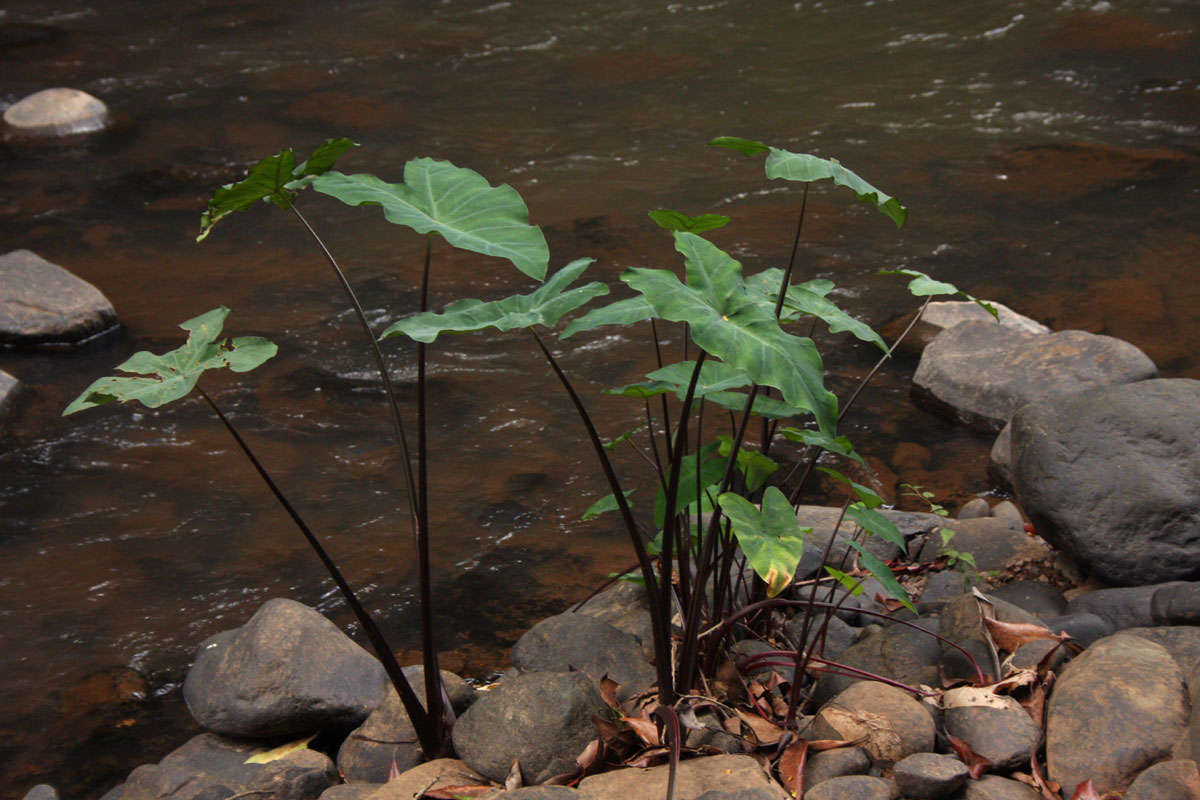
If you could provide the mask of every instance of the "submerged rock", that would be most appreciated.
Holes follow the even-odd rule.
[[[8,108],[3,115],[4,122],[15,132],[25,136],[38,137],[54,137],[96,132],[110,126],[112,119],[105,104],[93,96],[80,90],[69,88],[52,88],[37,92],[22,99]]]
[[[28,250],[15,250],[0,256],[0,345],[64,345],[75,344],[113,327],[117,323],[114,307],[95,287]]]

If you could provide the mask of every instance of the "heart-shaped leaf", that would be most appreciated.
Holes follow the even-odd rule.
[[[562,316],[585,304],[594,298],[608,293],[608,287],[599,282],[592,282],[570,290],[565,288],[583,273],[593,259],[584,258],[574,261],[562,268],[534,292],[486,302],[476,299],[463,299],[450,304],[441,313],[423,312],[402,319],[388,327],[380,338],[405,335],[417,341],[428,343],[434,341],[440,333],[463,333],[491,327],[504,331],[540,325],[553,328]]]
[[[379,205],[390,222],[407,226],[422,234],[435,232],[441,235],[453,246],[473,252],[507,259],[519,270],[537,280],[544,279],[549,259],[548,247],[540,228],[529,224],[527,207],[517,191],[508,185],[493,187],[478,172],[426,157],[409,161],[405,166],[403,183],[391,184],[369,174],[346,175],[339,172],[328,172],[312,182],[314,189],[352,206]]]
[[[698,234],[710,230],[722,227],[729,223],[730,217],[716,214],[703,214],[693,217],[674,210],[664,209],[658,209],[648,212],[648,215],[661,227],[667,230],[689,232]]]
[[[263,159],[251,167],[243,180],[223,186],[215,191],[201,217],[201,232],[196,241],[205,239],[219,220],[230,214],[244,209],[261,200],[268,200],[284,208],[293,200],[297,192],[312,183],[315,177],[326,172],[345,151],[357,145],[347,138],[328,139],[303,164],[296,165],[294,151],[289,148]]]
[[[669,271],[637,268],[627,271],[620,279],[645,297],[658,316],[671,321],[688,323],[692,340],[707,352],[733,367],[745,372],[758,384],[778,388],[789,405],[808,409],[813,413],[821,430],[832,437],[836,426],[837,398],[824,388],[821,358],[811,340],[783,332],[774,316],[751,297],[743,283],[740,264],[707,240],[690,233],[675,233],[676,249],[685,256],[686,285]]]
[[[749,492],[753,492],[762,487],[770,476],[781,467],[777,462],[757,451],[740,448],[735,463],[745,477],[746,487]],[[722,457],[727,458],[732,449],[733,440],[731,436],[722,435],[717,438],[720,444],[719,453]]]
[[[240,337],[229,341],[217,340],[230,309],[223,306],[182,323],[179,327],[189,332],[188,340],[181,347],[160,356],[141,350],[115,368],[139,377],[110,376],[96,380],[63,411],[63,416],[111,402],[138,401],[149,408],[155,408],[185,396],[192,390],[201,374],[206,370],[226,368],[239,373],[252,370],[274,356],[277,351],[276,345],[261,337]]]
[[[765,489],[761,510],[736,493],[726,492],[717,499],[722,511],[731,520],[733,532],[749,564],[766,583],[768,597],[775,597],[792,581],[803,554],[804,536],[813,529],[801,526],[790,503],[778,488],[772,486]]]

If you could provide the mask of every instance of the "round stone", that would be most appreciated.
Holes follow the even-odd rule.
[[[23,133],[37,135],[60,136],[98,131],[108,126],[110,120],[108,110],[104,103],[86,92],[69,88],[53,88],[40,91],[24,98],[7,109],[3,116],[5,123]]]

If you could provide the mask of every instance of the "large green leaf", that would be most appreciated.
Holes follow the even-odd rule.
[[[830,179],[837,185],[851,189],[860,202],[875,206],[899,227],[904,225],[908,212],[896,199],[884,193],[864,180],[857,174],[841,165],[836,159],[827,159],[808,154],[800,154],[777,148],[771,147],[766,160],[765,170],[768,179],[781,178],[788,180],[807,182]]]
[[[779,489],[772,486],[765,489],[761,510],[736,493],[723,493],[718,500],[722,512],[731,520],[733,532],[750,565],[766,583],[768,597],[775,597],[792,581],[803,554],[804,535],[811,533],[812,529],[801,526],[791,505]]]
[[[674,513],[678,513],[686,509],[698,500],[703,493],[723,477],[725,462],[717,456],[718,444],[714,442],[701,448],[698,452],[685,456],[681,461],[677,494]],[[668,471],[668,475],[663,486],[660,486],[654,504],[655,528],[663,529],[666,516],[666,494],[664,486],[669,484],[674,469]],[[699,484],[700,493],[696,492]]]
[[[493,327],[501,331],[506,331],[540,325],[553,328],[563,315],[608,292],[607,286],[597,281],[569,290],[565,288],[581,274],[594,259],[583,258],[572,262],[561,269],[535,291],[525,295],[515,295],[498,300],[485,302],[477,299],[463,299],[450,304],[441,313],[423,312],[402,319],[388,327],[380,338],[405,335],[417,341],[428,343],[434,341],[440,333],[462,333]]]
[[[654,308],[641,295],[614,302],[606,306],[593,310],[569,323],[558,337],[563,341],[578,333],[609,325],[618,325],[623,326],[648,320],[654,317]]]
[[[236,372],[244,372],[255,368],[276,354],[277,346],[262,337],[241,337],[228,341],[217,341],[225,319],[230,312],[227,307],[218,308],[182,323],[179,327],[189,332],[188,340],[181,347],[160,356],[140,350],[115,369],[143,377],[109,376],[96,380],[64,410],[63,416],[111,402],[139,401],[147,407],[154,408],[188,395],[202,373],[211,369],[228,368]]]
[[[442,161],[419,157],[405,164],[403,183],[391,184],[369,174],[347,175],[330,171],[313,181],[314,188],[351,206],[379,205],[390,222],[407,226],[422,234],[436,231],[455,247],[487,255],[508,259],[517,269],[538,280],[544,279],[549,259],[548,247],[540,228],[530,224],[527,207],[517,191],[508,185],[493,187],[479,173]]]
[[[290,148],[263,159],[253,166],[243,180],[223,186],[215,191],[201,217],[201,231],[196,241],[203,241],[218,221],[228,215],[246,208],[261,200],[268,200],[284,208],[295,198],[297,191],[306,187],[318,176],[330,169],[338,158],[356,143],[346,138],[329,139],[322,145],[302,164],[296,165],[294,151]]]
[[[676,232],[674,236],[677,250],[685,256],[686,286],[670,271],[637,268],[627,271],[621,279],[645,297],[657,315],[671,321],[689,323],[692,340],[707,352],[732,366],[745,372],[758,384],[779,389],[788,405],[810,409],[823,432],[833,436],[836,425],[837,398],[824,388],[821,358],[811,340],[784,332],[771,312],[752,297],[743,283],[740,264],[707,240],[693,234]]]
[[[849,332],[860,340],[874,344],[886,353],[888,348],[882,338],[869,326],[845,312],[825,296],[834,287],[831,282],[819,279],[801,284],[789,286],[785,297],[781,318],[785,320],[798,319],[801,314],[814,316],[825,322],[832,333]],[[771,268],[746,278],[747,289],[773,310],[784,273],[781,269]]]
[[[998,320],[999,312],[994,306],[959,289],[953,284],[937,280],[922,272],[911,269],[884,269],[878,274],[892,274],[908,276],[912,278],[908,285],[909,292],[913,295],[919,297],[954,295],[960,295],[968,300],[976,303]]]
[[[657,209],[647,213],[660,227],[668,230],[700,233],[725,226],[730,220],[728,216],[713,214],[702,214],[694,217],[669,209]]]

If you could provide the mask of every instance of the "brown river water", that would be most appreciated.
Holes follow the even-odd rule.
[[[828,186],[812,192],[799,272],[836,281],[838,302],[875,326],[914,306],[896,279],[875,274],[880,267],[916,267],[1055,326],[1121,336],[1146,350],[1166,376],[1200,377],[1200,180],[1200,4],[1178,0],[1114,2],[599,2],[452,0],[433,2],[47,2],[19,0],[0,9],[0,103],[52,86],[69,85],[97,94],[127,121],[120,131],[62,145],[0,145],[0,247],[31,249],[99,286],[119,310],[121,332],[72,353],[0,351],[0,365],[27,387],[0,426],[0,792],[9,797],[49,780],[71,798],[96,797],[138,764],[158,759],[193,733],[178,686],[200,641],[244,621],[265,598],[284,595],[314,605],[354,632],[346,609],[310,552],[197,399],[162,409],[108,408],[64,419],[59,412],[83,387],[137,349],[167,350],[183,339],[177,323],[225,303],[230,332],[273,337],[281,354],[254,374],[205,380],[381,617],[397,649],[417,647],[406,501],[381,395],[347,304],[294,219],[265,206],[226,220],[202,246],[193,241],[206,194],[263,155],[344,134],[362,144],[343,164],[396,181],[412,156],[443,157],[519,189],[551,243],[552,267],[592,255],[594,277],[613,283],[625,267],[678,265],[669,240],[644,215],[655,207],[730,214],[733,224],[711,236],[753,270],[785,262],[800,194],[794,185],[766,183],[759,162],[704,146],[715,135],[738,135],[838,159],[911,207],[905,230]],[[524,334],[451,338],[432,347],[434,558],[439,645],[450,667],[477,678],[504,667],[506,649],[527,625],[575,600],[633,556],[611,522],[578,523],[579,514],[606,490],[571,409]],[[898,360],[871,388],[845,424],[889,488],[899,478],[933,489],[950,507],[991,488],[985,472],[989,442],[915,407],[908,396],[913,363]],[[421,238],[383,222],[379,213],[308,195],[301,204],[345,265],[378,327],[414,307]],[[603,330],[555,346],[609,435],[636,425],[641,408],[597,391],[634,380],[654,363],[644,332]],[[440,248],[434,251],[434,304],[464,295],[494,298],[529,286],[509,265]],[[872,350],[818,331],[831,387],[843,392],[872,365]],[[414,375],[406,348],[389,344],[403,400],[411,400]],[[644,467],[630,454],[621,467],[631,477]]]

